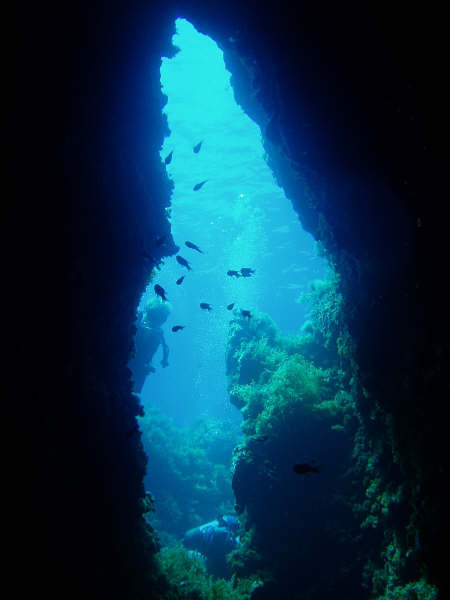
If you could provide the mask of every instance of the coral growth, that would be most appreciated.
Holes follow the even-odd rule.
[[[236,573],[246,575],[256,572],[265,581],[274,584],[278,594],[292,594],[292,586],[300,579],[303,597],[322,599],[337,594],[343,597],[390,599],[436,599],[436,590],[428,581],[422,566],[422,538],[417,527],[419,511],[411,508],[410,502],[421,486],[405,480],[396,444],[392,420],[362,385],[355,359],[355,348],[343,316],[349,313],[340,295],[338,278],[331,276],[325,281],[314,281],[299,300],[311,304],[310,314],[297,336],[282,336],[268,317],[256,314],[250,323],[237,318],[230,325],[227,360],[230,400],[242,411],[245,440],[235,449],[233,487],[245,532],[240,547],[231,553],[230,560]],[[299,462],[313,465],[319,472],[300,477],[292,472],[292,465]]]
[[[183,429],[175,427],[173,421],[154,408],[147,408],[145,417],[140,420],[143,443],[148,456],[150,468],[145,480],[146,489],[151,489],[155,497],[155,513],[149,513],[148,520],[156,527],[162,539],[169,534],[181,537],[186,530],[213,519],[219,514],[230,512],[234,503],[231,491],[230,468],[233,447],[237,442],[240,433],[235,426],[223,427],[223,424],[212,419],[199,421],[190,428]]]
[[[261,583],[257,577],[239,578],[234,577],[230,580],[215,578],[208,574],[203,558],[195,553],[187,551],[182,545],[173,545],[163,549],[157,556],[162,571],[167,577],[170,582],[176,586],[177,595],[173,597],[188,600],[249,600],[252,593]]]
[[[241,547],[232,553],[231,564],[240,576],[256,572],[265,582],[275,582],[279,594],[287,593],[300,576],[306,597],[319,598],[335,589],[345,593],[354,592],[352,575],[358,562],[354,557],[352,535],[358,535],[357,523],[352,514],[351,503],[355,491],[347,474],[352,448],[352,437],[355,427],[352,397],[338,368],[320,368],[300,353],[304,343],[302,336],[287,338],[278,334],[272,321],[265,316],[256,314],[249,323],[241,319],[232,321],[228,345],[227,362],[231,401],[240,408],[244,418],[243,429],[246,441],[235,450],[233,484],[237,504],[246,532],[241,539]],[[295,463],[307,463],[313,461],[320,472],[309,476],[299,476],[291,469]]]

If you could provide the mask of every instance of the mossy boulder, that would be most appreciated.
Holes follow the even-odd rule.
[[[352,422],[348,415],[352,408],[350,391],[344,389],[336,368],[334,373],[315,365],[298,351],[301,346],[298,338],[288,339],[274,331],[272,321],[258,314],[253,327],[242,319],[233,321],[230,332],[227,360],[231,400],[242,410],[245,442],[236,449],[233,464],[233,488],[236,498],[236,508],[246,531],[240,547],[232,553],[231,561],[238,573],[245,574],[256,571],[263,580],[277,586],[277,593],[286,595],[294,579],[302,578],[302,588],[312,599],[326,596],[313,595],[319,578],[323,594],[337,588],[348,594],[353,585],[351,576],[341,577],[328,565],[339,563],[339,568],[351,574],[355,566],[352,547],[352,535],[359,531],[351,509],[351,500],[354,490],[347,473],[352,449]],[[299,477],[292,469],[297,462],[317,465],[318,472]]]

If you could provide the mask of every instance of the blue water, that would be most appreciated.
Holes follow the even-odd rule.
[[[317,256],[315,241],[302,228],[298,218],[265,162],[259,127],[236,104],[221,52],[213,40],[199,33],[185,20],[177,19],[173,42],[180,50],[173,59],[162,58],[161,85],[169,100],[164,108],[171,132],[161,151],[162,161],[173,150],[173,157],[167,171],[175,186],[171,202],[170,219],[174,240],[180,247],[179,254],[191,263],[193,270],[189,272],[170,257],[150,285],[142,301],[154,296],[153,286],[156,282],[165,288],[171,307],[171,314],[163,328],[170,351],[168,368],[160,367],[161,349],[154,357],[156,372],[149,375],[142,391],[143,402],[160,408],[179,425],[188,425],[200,417],[215,417],[239,420],[239,412],[229,402],[226,391],[225,350],[228,324],[232,315],[225,307],[234,301],[236,310],[244,309],[268,313],[283,333],[297,333],[304,321],[307,308],[296,301],[311,279],[324,277],[327,269],[325,260]],[[227,276],[227,270],[250,267],[256,270],[252,277],[235,279]],[[203,249],[201,254],[184,246],[187,239]],[[200,310],[200,302],[211,303],[212,312]],[[171,327],[178,324],[186,326],[184,330],[173,333]],[[206,183],[199,191],[193,191],[194,185],[206,179]],[[204,141],[198,154],[194,153],[193,148],[199,141]],[[179,286],[174,282],[183,275],[185,279]]]

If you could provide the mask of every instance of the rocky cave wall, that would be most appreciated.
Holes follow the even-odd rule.
[[[158,588],[152,557],[156,546],[142,519],[146,457],[143,452],[136,420],[140,404],[131,391],[130,373],[127,367],[133,345],[135,310],[153,268],[164,255],[175,252],[166,215],[172,189],[158,153],[168,129],[161,111],[164,103],[159,84],[161,56],[169,53],[173,22],[154,20],[147,7],[117,3],[94,2],[61,9],[52,17],[53,30],[58,32],[57,54],[52,56],[49,104],[49,178],[50,200],[48,217],[49,303],[49,323],[47,332],[49,393],[33,432],[43,449],[35,458],[41,472],[36,503],[48,517],[48,522],[39,522],[41,545],[48,539],[52,568],[42,569],[53,586],[62,574],[62,589],[78,589],[82,596],[108,598],[135,598]],[[166,235],[164,248],[157,242]]]
[[[287,2],[199,3],[186,1],[154,8],[151,3],[96,2],[67,7],[49,16],[52,32],[57,34],[49,76],[49,318],[47,330],[49,391],[33,425],[39,477],[35,505],[48,519],[39,521],[39,532],[48,542],[53,570],[64,573],[66,585],[76,585],[106,597],[143,597],[145,588],[160,596],[165,585],[157,577],[150,558],[154,548],[143,527],[140,503],[145,462],[134,420],[139,408],[132,395],[126,365],[132,343],[134,311],[153,264],[176,248],[156,246],[156,239],[169,232],[165,213],[171,189],[158,155],[165,131],[159,85],[160,56],[171,52],[169,43],[174,17],[185,16],[222,46],[232,75],[238,101],[264,127],[266,148],[275,173],[291,197],[305,228],[324,244],[341,277],[349,327],[355,341],[361,384],[393,424],[389,431],[379,433],[398,458],[401,471],[410,482],[411,510],[416,512],[424,556],[433,578],[443,586],[446,565],[438,550],[447,533],[447,484],[443,475],[448,469],[445,411],[448,318],[440,283],[444,275],[441,258],[446,255],[446,225],[441,212],[446,179],[441,131],[445,113],[441,87],[443,54],[438,15],[353,3],[292,4]]]

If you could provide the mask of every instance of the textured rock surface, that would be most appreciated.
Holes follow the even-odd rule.
[[[126,363],[132,341],[134,310],[149,273],[149,256],[159,259],[152,242],[169,229],[164,212],[171,190],[158,156],[165,129],[159,85],[160,54],[168,53],[172,16],[183,15],[217,40],[226,51],[240,103],[264,126],[267,148],[275,172],[293,200],[305,227],[324,243],[343,278],[343,293],[351,332],[356,342],[362,382],[385,412],[392,415],[392,445],[411,486],[411,507],[416,511],[423,551],[433,578],[444,585],[444,555],[437,550],[447,534],[447,485],[446,410],[448,349],[446,299],[442,289],[447,224],[440,209],[447,185],[441,133],[447,106],[441,87],[444,55],[438,15],[415,14],[411,6],[385,9],[353,3],[306,3],[294,10],[289,2],[197,3],[180,1],[181,10],[155,12],[151,4],[94,2],[55,9],[48,22],[52,39],[49,106],[49,321],[45,337],[49,350],[49,392],[33,419],[34,460],[40,471],[35,507],[47,517],[39,531],[51,545],[48,563],[66,571],[65,586],[77,585],[97,597],[142,598],[151,585],[157,598],[158,585],[152,575],[151,551],[146,555],[142,520],[139,514],[144,458],[134,427],[137,408],[131,396]]]

